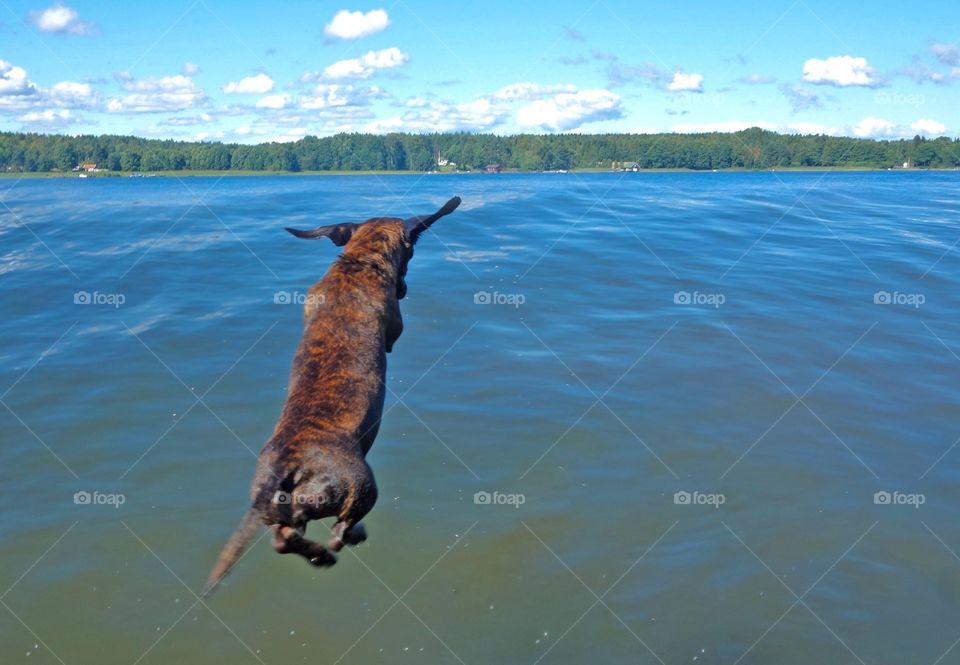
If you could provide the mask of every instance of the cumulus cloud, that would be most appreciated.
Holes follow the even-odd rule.
[[[850,129],[856,137],[867,138],[907,138],[919,134],[934,136],[943,135],[946,131],[946,127],[941,123],[931,119],[921,118],[906,126],[898,124],[884,118],[868,117]]]
[[[682,91],[697,92],[702,92],[703,75],[695,73],[686,74],[679,70],[674,73],[672,80],[667,84],[666,89],[670,91],[678,92]]]
[[[380,70],[394,68],[402,65],[409,61],[410,57],[395,46],[377,51],[370,51],[361,57],[343,60],[337,62],[325,68],[322,75],[307,73],[302,76],[301,80],[315,80],[322,78],[331,80],[354,79],[368,79]]]
[[[803,79],[811,83],[832,85],[841,87],[856,86],[874,87],[880,84],[875,72],[869,65],[866,58],[847,56],[832,56],[825,59],[808,59],[803,65]]]
[[[0,59],[0,109],[22,110],[65,109],[92,108],[98,104],[98,96],[90,84],[71,81],[61,81],[48,88],[44,88],[30,80],[26,71],[22,68]]]
[[[383,31],[389,26],[390,22],[387,12],[382,9],[377,9],[368,12],[341,10],[334,17],[330,23],[325,26],[324,33],[330,37],[351,40],[356,39]]]
[[[623,110],[620,96],[607,90],[599,89],[586,89],[574,93],[566,92],[556,94],[549,98],[536,100],[522,107],[517,111],[516,120],[521,127],[557,131],[565,131],[578,128],[587,123],[615,119],[623,117]]]
[[[77,119],[71,110],[67,109],[49,109],[41,111],[31,111],[19,116],[17,120],[26,124],[50,127],[62,126],[76,121]]]
[[[90,84],[71,81],[63,81],[54,84],[50,89],[42,91],[43,102],[47,104],[60,107],[73,108],[91,108],[98,104],[98,96]]]
[[[960,67],[960,48],[957,44],[949,43],[935,43],[928,48],[931,55],[938,60],[941,64],[949,66]]]
[[[877,138],[898,136],[902,133],[896,124],[886,119],[875,117],[866,117],[853,127],[852,131],[855,136],[862,138]]]
[[[816,93],[797,84],[791,85],[785,84],[780,87],[781,92],[785,95],[795,113],[809,110],[822,108],[823,104]]]
[[[108,100],[107,111],[115,113],[142,113],[179,111],[200,106],[207,101],[207,94],[190,78],[180,74],[166,77],[137,80],[122,72],[118,77],[122,82],[122,88],[132,94]]]
[[[234,81],[226,83],[222,88],[225,93],[232,94],[262,94],[271,91],[274,86],[274,82],[269,76],[264,73],[260,73],[255,76],[243,78],[239,81]]]
[[[269,95],[260,99],[255,103],[255,107],[260,108],[275,109],[279,109],[283,108],[289,104],[291,100],[290,94],[281,94]]]
[[[384,96],[384,92],[378,86],[372,86],[368,88],[358,88],[351,84],[320,84],[314,88],[310,94],[300,95],[298,102],[300,109],[311,110],[328,109],[332,108],[364,106],[368,105],[373,98]]]
[[[375,133],[404,132],[417,132],[488,131],[502,124],[508,116],[508,110],[502,106],[492,103],[489,99],[481,98],[474,101],[461,104],[439,101],[430,102],[424,107],[412,110],[401,116],[397,116],[370,122],[364,127],[364,131]]]
[[[946,128],[944,124],[934,120],[921,118],[910,124],[910,127],[915,133],[933,136],[942,135],[946,133]]]
[[[85,36],[92,34],[95,30],[94,24],[80,20],[79,14],[69,6],[60,2],[56,2],[52,6],[40,11],[34,11],[30,13],[30,19],[39,30],[44,32]]]
[[[199,73],[200,69],[199,65],[191,62],[184,62],[182,69],[182,73],[187,76],[192,76]]]
[[[0,104],[6,102],[11,103],[17,101],[22,101],[22,98],[36,95],[39,90],[38,86],[28,79],[26,69],[0,59]]]

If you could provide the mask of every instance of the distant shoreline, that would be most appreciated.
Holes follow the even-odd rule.
[[[910,173],[933,172],[960,172],[960,168],[897,168],[893,169],[873,167],[780,167],[771,169],[732,168],[712,170],[706,169],[650,168],[633,171],[623,171],[600,168],[571,169],[565,172],[507,170],[496,174],[489,174],[482,171],[460,172],[434,172],[387,170],[290,171],[197,170],[141,172],[112,172],[82,174],[75,172],[0,172],[0,179],[104,179],[127,178],[135,179],[161,177],[165,178],[286,176],[299,177],[324,176],[398,176],[459,175],[465,177],[483,175],[492,177],[507,175],[554,175],[559,176],[582,173],[620,175],[651,173],[657,174],[668,173],[754,173],[777,172],[887,172]]]

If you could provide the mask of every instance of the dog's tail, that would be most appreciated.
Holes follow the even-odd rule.
[[[250,508],[222,550],[210,575],[202,593],[202,597],[206,598],[210,596],[222,580],[231,570],[251,542],[261,524],[260,512],[254,507]]]

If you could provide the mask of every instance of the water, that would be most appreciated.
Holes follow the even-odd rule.
[[[708,173],[479,176],[176,178],[0,181],[0,366],[2,465],[0,660],[4,663],[404,662],[465,663],[697,662],[702,663],[933,663],[960,638],[960,530],[957,526],[960,346],[958,262],[960,175],[953,173]],[[296,302],[338,252],[330,243],[296,241],[282,227],[430,212],[454,193],[465,203],[422,238],[409,271],[404,333],[389,359],[387,415],[370,459],[380,486],[380,502],[365,521],[371,538],[329,570],[315,570],[258,542],[206,607],[195,598],[220,548],[244,511],[254,458],[279,413],[302,318]],[[91,504],[75,503],[75,492],[91,492]],[[940,662],[960,662],[960,646]]]

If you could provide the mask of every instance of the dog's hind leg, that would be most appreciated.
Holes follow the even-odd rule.
[[[272,545],[276,552],[284,554],[291,553],[300,555],[307,559],[312,565],[320,567],[328,567],[334,565],[337,560],[334,554],[328,549],[322,545],[304,537],[302,530],[282,525],[272,525],[273,532]]]
[[[344,544],[354,546],[366,541],[367,537],[366,531],[362,523],[351,524],[349,521],[343,520],[336,523],[331,531],[332,535],[328,547],[335,552],[340,551]]]

